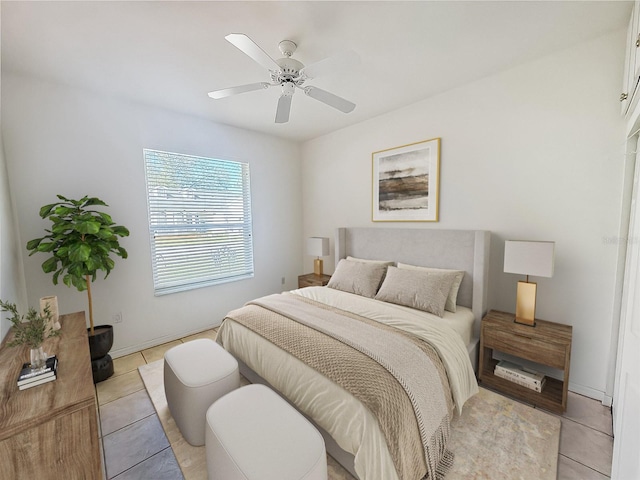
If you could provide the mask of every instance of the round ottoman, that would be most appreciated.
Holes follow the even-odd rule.
[[[206,452],[208,476],[209,480],[327,480],[327,462],[324,441],[317,429],[301,414],[271,389],[263,385],[254,384],[237,389],[216,401],[208,410],[206,416]]]
[[[198,339],[173,347],[164,354],[164,386],[169,410],[186,441],[195,446],[205,445],[206,412],[212,403],[225,394],[239,387],[239,377],[238,364],[235,358],[214,341],[209,339]]]

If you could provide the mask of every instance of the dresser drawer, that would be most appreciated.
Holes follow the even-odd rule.
[[[532,361],[537,362],[541,357],[545,359],[544,364],[552,367],[561,369],[565,368],[566,350],[565,345],[536,339],[534,335],[528,335],[527,333],[503,331],[495,328],[485,328],[483,330],[484,347],[490,348],[525,359]]]

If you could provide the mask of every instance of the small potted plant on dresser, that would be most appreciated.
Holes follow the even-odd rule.
[[[49,219],[53,224],[44,237],[33,239],[26,244],[31,256],[38,251],[52,255],[41,265],[44,273],[53,273],[53,283],[57,285],[61,275],[63,283],[69,287],[74,287],[79,291],[87,291],[90,327],[88,331],[94,382],[97,383],[113,375],[113,364],[109,352],[113,343],[113,327],[109,325],[94,325],[91,284],[95,279],[98,271],[103,271],[107,277],[115,265],[111,254],[127,259],[128,253],[119,243],[119,237],[129,236],[129,230],[123,226],[116,225],[109,214],[95,210],[94,206],[108,206],[105,202],[95,197],[85,196],[79,200],[69,199],[58,194],[59,202],[46,205],[41,208],[39,214],[42,219]]]
[[[11,321],[14,332],[13,340],[6,344],[10,347],[21,345],[27,345],[30,349],[30,365],[31,369],[36,370],[42,368],[46,362],[47,356],[43,349],[42,345],[46,338],[59,335],[60,331],[54,327],[52,320],[52,315],[48,305],[45,307],[43,312],[39,313],[34,308],[29,308],[26,315],[20,315],[15,304],[0,300],[0,311],[10,313],[12,316],[8,319]]]

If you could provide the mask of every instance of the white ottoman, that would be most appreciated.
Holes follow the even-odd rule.
[[[209,339],[197,339],[172,348],[164,354],[164,384],[167,401],[171,414],[186,441],[195,446],[205,445],[205,436],[206,412],[213,402],[227,393],[239,387],[239,377],[238,364],[235,358],[214,341]]]
[[[255,384],[239,388],[216,401],[207,411],[206,446],[207,467],[209,480],[327,480],[327,464],[324,440],[316,428],[303,416],[276,393],[264,385]]]

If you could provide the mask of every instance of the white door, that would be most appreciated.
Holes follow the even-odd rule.
[[[612,474],[613,480],[640,480],[640,201],[638,201],[638,191],[640,187],[640,162],[636,162],[631,208],[623,298],[616,375],[617,379],[614,392],[614,444]]]

